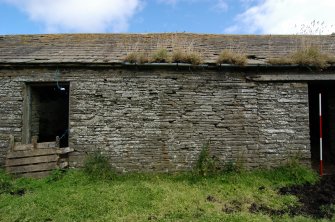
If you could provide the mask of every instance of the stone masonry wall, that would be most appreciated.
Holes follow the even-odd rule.
[[[259,84],[258,91],[258,117],[259,133],[260,165],[267,167],[275,165],[279,163],[284,163],[290,158],[298,158],[310,164],[310,160],[311,156],[310,152],[309,131],[309,120],[308,97],[308,85],[305,83],[276,83]]]
[[[120,171],[170,171],[190,169],[195,163],[202,146],[209,142],[211,152],[223,163],[230,161],[243,160],[246,167],[270,166],[277,165],[285,159],[289,153],[301,153],[306,159],[310,156],[308,120],[308,102],[307,83],[265,83],[249,82],[245,80],[244,74],[205,70],[197,71],[167,70],[159,69],[143,71],[136,70],[112,69],[89,70],[85,69],[68,69],[60,70],[61,75],[56,78],[55,70],[39,69],[25,69],[21,70],[0,70],[0,160],[2,164],[8,145],[8,134],[14,134],[17,141],[21,140],[23,105],[23,89],[25,82],[54,81],[70,81],[70,122],[69,145],[77,151],[70,156],[71,166],[80,166],[86,153],[98,150],[111,158],[112,165]]]
[[[15,80],[8,76],[3,76],[4,72],[0,70],[0,166],[4,165],[5,157],[7,150],[9,146],[9,136],[10,134],[14,135],[17,141],[21,141],[22,129],[23,100],[23,88],[24,84],[20,81]]]

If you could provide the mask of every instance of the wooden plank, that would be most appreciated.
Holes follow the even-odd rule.
[[[74,149],[69,147],[64,147],[66,148],[62,148],[58,149],[57,154],[64,154],[72,152],[74,152]]]
[[[58,155],[54,154],[50,155],[44,156],[36,156],[23,158],[13,159],[7,159],[6,162],[6,167],[11,166],[16,166],[29,165],[33,164],[42,163],[53,162],[58,161]]]
[[[49,175],[51,171],[43,171],[39,172],[32,172],[26,173],[18,174],[16,175],[20,177],[33,178],[37,178],[35,179],[43,178]]]
[[[51,142],[46,142],[38,143],[37,145],[37,149],[52,148],[57,148],[57,145],[55,141]]]
[[[26,144],[30,142],[31,133],[30,129],[31,123],[31,105],[30,107],[31,101],[31,88],[29,84],[24,84],[23,94],[24,92],[23,99],[23,116],[22,137],[22,141],[25,145]]]
[[[32,136],[32,141],[33,149],[37,149],[37,146],[38,136],[34,135],[36,136]]]
[[[58,162],[50,162],[48,163],[42,163],[33,165],[17,166],[10,167],[6,167],[7,172],[12,173],[23,173],[34,172],[43,171],[52,170],[58,168],[57,163]]]
[[[7,159],[18,158],[30,157],[37,156],[43,156],[47,155],[56,154],[58,151],[59,153],[59,148],[46,148],[44,149],[29,150],[23,151],[8,152],[7,155]]]
[[[12,135],[10,135],[10,141],[9,146],[11,151],[15,150],[14,149],[15,143],[14,136]]]
[[[36,145],[38,150],[39,149],[54,148],[58,147],[57,146],[56,142],[41,142],[43,143],[37,143]],[[33,144],[16,144],[14,148],[15,151],[29,150],[33,150],[34,148]]]

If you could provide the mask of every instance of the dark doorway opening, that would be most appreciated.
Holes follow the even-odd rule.
[[[320,140],[319,99],[319,92],[322,96],[322,125],[323,157],[323,161],[326,166],[335,165],[335,81],[316,81],[309,83],[309,112],[310,128],[311,150],[311,154],[312,162],[316,167],[319,163],[320,159]]]
[[[38,136],[38,142],[46,142],[55,141],[56,136],[60,136],[60,147],[68,147],[68,137],[69,115],[69,83],[60,83],[38,83],[30,84],[30,141],[32,136]]]

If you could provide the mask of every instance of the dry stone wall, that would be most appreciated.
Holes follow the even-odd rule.
[[[308,92],[308,85],[305,83],[276,83],[259,84],[258,91],[258,117],[259,135],[260,161],[261,159],[260,165],[267,167],[275,165],[279,163],[283,163],[289,159],[287,158],[297,158],[301,159],[305,162],[310,162],[310,156],[309,125]]]
[[[210,150],[223,164],[232,161],[243,161],[246,167],[271,166],[277,165],[286,159],[290,153],[300,153],[305,159],[310,157],[308,118],[308,91],[306,83],[262,83],[246,81],[245,74],[205,70],[166,70],[162,69],[146,70],[104,69],[62,69],[59,76],[55,77],[55,70],[41,69],[0,70],[0,114],[0,160],[2,164],[7,150],[9,134],[14,134],[17,141],[21,141],[24,92],[23,89],[26,82],[39,82],[70,81],[69,146],[77,151],[70,156],[71,166],[81,166],[84,155],[97,150],[110,157],[112,165],[120,171],[171,171],[192,169],[204,144],[210,142]]]
[[[14,79],[13,80],[10,76],[6,76],[5,71],[0,71],[0,165],[4,165],[5,156],[9,147],[9,136],[10,134],[14,135],[17,141],[21,141],[22,129],[23,100],[22,92],[23,90],[23,83]]]

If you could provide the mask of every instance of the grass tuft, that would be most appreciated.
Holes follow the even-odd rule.
[[[150,61],[147,55],[143,53],[135,52],[130,53],[124,58],[124,62],[126,62],[134,64],[142,64],[150,62],[159,63],[166,63],[170,62],[177,63],[186,63],[194,65],[198,65],[202,63],[203,61],[200,53],[195,52],[191,51],[190,52],[186,52],[179,50],[173,52],[171,56],[171,59],[170,57],[167,50],[165,49],[159,49],[150,57]]]
[[[224,50],[219,56],[217,60],[217,64],[231,64],[243,66],[244,65],[247,63],[247,56],[243,54],[234,52],[228,50]]]
[[[268,61],[269,64],[274,65],[292,65],[293,63],[292,59],[290,58],[283,57],[281,58],[270,58]]]
[[[185,62],[193,65],[198,65],[202,63],[202,58],[200,54],[201,53],[193,52],[188,52],[190,53],[186,53],[185,58]]]
[[[115,174],[110,165],[108,157],[107,157],[103,155],[99,152],[93,152],[87,156],[84,162],[84,173],[86,173],[91,179],[96,180],[109,180],[114,178]]]
[[[307,48],[299,50],[291,55],[293,63],[301,65],[309,65],[317,67],[322,68],[326,67],[328,64],[328,55],[322,53],[318,47],[314,47],[312,46]]]
[[[291,54],[290,56],[286,57],[277,58],[269,59],[268,62],[269,63],[273,65],[288,65],[295,64],[305,66],[313,66],[317,68],[324,68],[331,64],[335,63],[335,57],[329,55],[321,52],[321,51],[318,47],[314,46],[309,46],[311,47],[304,48],[297,51]]]
[[[128,54],[127,55],[124,59],[124,62],[135,63],[137,62],[137,57],[138,53],[133,52]]]
[[[50,175],[47,177],[46,178],[48,182],[53,182],[61,180],[64,176],[66,172],[65,170],[61,169],[53,169],[55,170],[51,171]]]
[[[154,53],[151,57],[150,61],[156,63],[167,63],[169,62],[169,58],[168,51],[165,49],[160,49],[155,52]]]
[[[332,65],[334,65],[335,63],[335,56],[329,56],[328,59],[328,63]]]
[[[171,62],[176,63],[181,63],[185,61],[185,54],[184,52],[180,50],[175,50],[177,51],[173,51],[171,59]]]
[[[175,50],[177,51],[174,51],[171,58],[171,62],[176,63],[188,63],[194,65],[198,65],[202,63],[203,62],[200,53],[194,52],[186,52],[179,50]]]
[[[196,173],[200,176],[204,176],[213,175],[217,173],[218,169],[217,163],[218,163],[215,157],[210,155],[210,148],[209,150],[210,143],[208,142],[205,144],[204,144],[201,150],[197,161],[196,168]]]
[[[137,52],[133,52],[129,53],[124,59],[124,62],[127,62],[133,64],[143,64],[148,62],[149,60],[147,55],[143,53]]]
[[[143,53],[139,53],[137,57],[137,63],[140,64],[148,63],[149,61],[148,55],[147,55]]]
[[[13,189],[13,185],[11,176],[6,173],[2,170],[0,168],[0,194],[4,193],[8,193]]]

